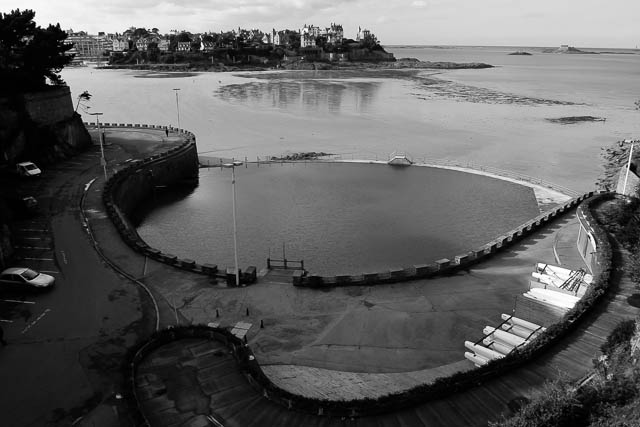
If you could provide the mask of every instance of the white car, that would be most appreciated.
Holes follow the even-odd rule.
[[[41,174],[41,170],[32,162],[21,162],[16,165],[16,170],[19,175],[31,177],[32,176],[38,176]]]
[[[9,268],[0,273],[0,287],[4,289],[19,290],[28,290],[47,289],[53,287],[55,283],[55,278],[49,275],[35,271],[29,268],[20,267],[16,268]]]

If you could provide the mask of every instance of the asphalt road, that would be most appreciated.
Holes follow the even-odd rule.
[[[117,396],[121,379],[120,365],[126,351],[139,337],[148,335],[154,325],[153,314],[145,316],[141,309],[144,298],[135,284],[128,282],[106,266],[96,251],[84,227],[80,209],[80,201],[87,184],[94,179],[102,179],[99,147],[94,146],[84,153],[50,168],[45,168],[41,177],[18,181],[17,188],[21,194],[35,196],[39,203],[37,215],[14,222],[12,229],[13,244],[16,249],[14,265],[28,266],[56,277],[55,289],[42,293],[0,293],[0,318],[8,345],[0,349],[0,424],[5,427],[82,425],[88,414],[97,407],[108,414],[106,418],[118,421],[119,425],[127,425],[127,416]],[[97,185],[88,187],[88,191],[96,191]]]

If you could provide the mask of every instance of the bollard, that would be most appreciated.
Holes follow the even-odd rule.
[[[249,310],[250,309],[246,308],[246,316],[249,316]]]
[[[264,325],[263,320],[261,320],[260,327],[262,330],[264,327]]]
[[[216,318],[219,318],[219,311],[220,310],[216,309]]]

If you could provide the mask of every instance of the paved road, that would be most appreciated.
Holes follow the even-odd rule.
[[[120,364],[125,352],[141,336],[148,336],[155,325],[154,313],[147,316],[141,311],[142,301],[138,287],[122,278],[106,265],[94,249],[82,224],[80,200],[87,183],[102,176],[99,147],[95,146],[82,154],[44,170],[40,178],[20,182],[19,191],[35,196],[39,202],[39,211],[36,215],[13,224],[12,231],[16,249],[15,264],[25,265],[56,276],[56,288],[43,294],[0,294],[0,317],[9,345],[0,349],[0,378],[2,378],[0,408],[2,426],[55,426],[82,425],[90,411],[98,406],[102,422],[126,426],[126,415],[118,422],[119,402],[115,397],[119,392]],[[109,145],[106,149],[106,158],[120,149]]]

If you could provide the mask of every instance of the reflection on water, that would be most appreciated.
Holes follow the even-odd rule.
[[[229,101],[237,101],[253,105],[258,104],[264,107],[272,107],[282,109],[294,109],[301,110],[311,113],[317,112],[342,113],[365,113],[374,99],[383,82],[377,81],[354,81],[344,80],[338,81],[322,79],[305,79],[295,80],[283,79],[276,73],[273,80],[253,82],[223,86],[216,92],[216,96]]]
[[[374,271],[432,262],[443,257],[451,258],[483,244],[534,217],[539,212],[533,191],[529,188],[500,180],[454,171],[422,167],[396,168],[385,165],[330,163],[299,163],[241,167],[236,170],[238,240],[240,265],[264,267],[268,254],[279,259],[284,242],[288,259],[302,259],[311,272],[329,274]],[[199,187],[186,198],[152,211],[139,227],[139,233],[149,244],[167,252],[206,263],[217,263],[220,267],[233,265],[231,176],[227,169],[201,170]]]
[[[451,99],[462,102],[523,105],[533,106],[574,105],[579,104],[569,101],[527,96],[465,84],[445,79],[441,72],[430,70],[389,70],[379,71],[375,76],[378,80],[371,80],[372,74],[371,70],[334,70],[330,71],[317,71],[310,73],[293,72],[285,73],[263,73],[257,76],[247,76],[259,80],[240,84],[235,84],[222,87],[215,94],[222,99],[239,101],[249,104],[257,103],[264,106],[285,109],[303,110],[309,112],[328,111],[332,113],[366,112],[379,93],[383,82],[382,77],[412,81],[416,90],[410,94],[421,100]]]

